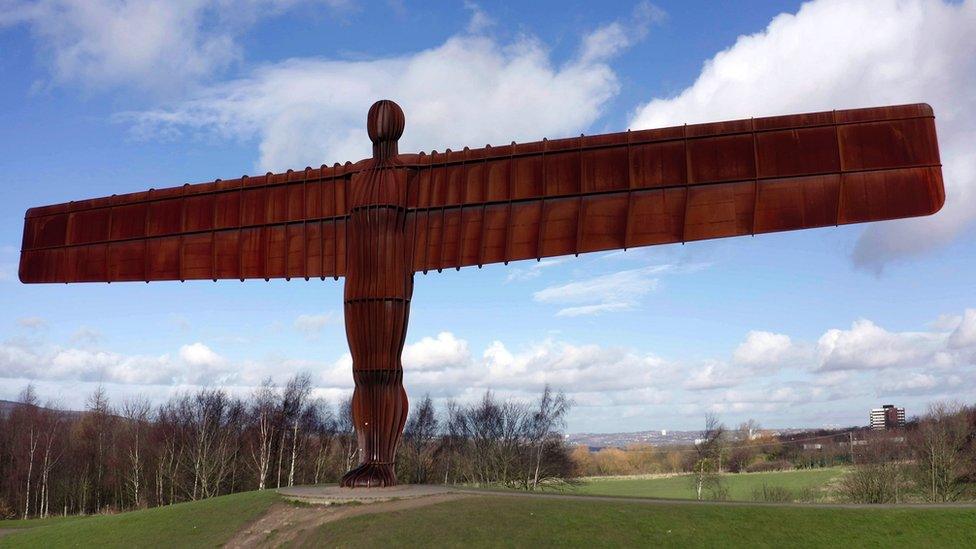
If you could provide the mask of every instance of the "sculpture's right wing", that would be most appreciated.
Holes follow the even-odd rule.
[[[20,266],[20,280],[25,283],[151,281],[207,279],[248,279],[338,277],[345,273],[345,230],[348,181],[357,165],[336,166],[313,169],[166,188],[29,209],[26,215]]]
[[[926,104],[760,118],[574,138],[417,156],[407,162],[418,170],[409,194],[411,232],[415,233],[414,270],[421,271],[624,248],[883,220],[931,214],[939,210],[945,200],[933,112]]]

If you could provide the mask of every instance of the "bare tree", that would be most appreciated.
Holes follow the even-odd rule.
[[[257,473],[259,490],[264,490],[270,468],[272,447],[275,434],[275,417],[277,416],[278,396],[277,388],[270,377],[265,379],[252,396],[251,413],[251,420],[255,427],[255,432],[252,442],[251,456]]]
[[[43,419],[45,441],[44,442],[44,454],[42,460],[38,516],[42,518],[47,517],[49,513],[50,495],[50,482],[51,472],[60,460],[63,449],[63,444],[54,445],[59,441],[62,422],[62,414],[52,404],[48,404],[42,415]]]
[[[316,449],[314,464],[313,484],[318,484],[324,475],[336,435],[336,419],[327,402],[317,399],[309,406],[314,412],[314,425]]]
[[[147,428],[151,406],[148,400],[144,398],[133,398],[125,401],[122,407],[122,415],[126,422],[126,428],[128,432],[128,443],[126,453],[128,460],[128,469],[127,482],[132,492],[132,502],[138,508],[142,503],[142,483],[144,462],[142,449],[145,442],[144,432]]]
[[[446,407],[447,424],[443,445],[442,461],[444,465],[444,484],[449,484],[452,472],[457,479],[459,463],[466,444],[470,437],[470,429],[464,409],[454,400],[449,400]]]
[[[291,454],[288,478],[288,486],[294,486],[295,468],[298,449],[299,427],[303,420],[308,420],[309,414],[307,403],[308,397],[311,391],[311,378],[308,373],[299,373],[290,379],[285,388],[282,406],[285,419],[289,424],[291,435]]]
[[[32,383],[28,385],[20,394],[19,401],[25,410],[26,421],[23,427],[27,435],[27,464],[26,485],[23,518],[27,519],[30,515],[31,494],[35,456],[40,438],[40,427],[38,419],[38,399]]]
[[[960,404],[937,403],[930,406],[926,417],[922,419],[910,438],[915,460],[916,476],[927,500],[935,502],[945,502],[957,500],[965,491],[968,460],[964,450],[969,436],[965,411]]]
[[[269,485],[276,454],[282,483],[333,481],[352,466],[358,450],[347,399],[335,410],[323,401],[310,399],[310,383],[298,376],[282,392],[267,381],[244,402],[212,388],[177,395],[153,408],[142,398],[126,399],[115,409],[101,387],[91,394],[84,411],[70,412],[37,405],[37,395],[31,386],[21,396],[22,402],[0,410],[0,517],[42,517],[55,513],[87,514],[165,505],[224,494]],[[573,474],[574,468],[560,432],[563,399],[552,391],[542,394],[537,406],[497,400],[490,392],[471,406],[449,403],[442,423],[431,399],[425,398],[412,411],[401,457],[401,474],[414,480],[498,484],[528,489],[549,479]]]
[[[533,490],[538,488],[544,448],[555,430],[561,428],[565,425],[565,417],[571,407],[563,392],[555,393],[547,383],[538,402],[538,408],[533,414],[531,420],[531,436],[535,449],[535,462],[534,473],[531,485]]]
[[[435,443],[439,433],[439,424],[430,395],[428,393],[414,409],[405,425],[404,434],[405,447],[408,459],[412,466],[411,481],[417,483],[429,483],[433,458],[438,449]]]
[[[82,508],[89,509],[89,495],[93,497],[91,508],[96,513],[101,512],[104,506],[111,503],[110,487],[107,479],[110,465],[113,459],[116,419],[104,387],[100,386],[87,398],[86,411],[81,422],[83,453],[83,467],[80,499]]]
[[[720,470],[720,462],[725,429],[716,416],[710,413],[706,417],[704,430],[700,432],[699,438],[695,442],[694,447],[696,458],[696,462],[694,466],[693,479],[697,499],[702,500],[703,492],[706,488],[711,492],[714,499],[724,499],[724,493],[719,474]]]
[[[349,397],[341,401],[339,405],[336,427],[337,427],[337,432],[343,441],[344,470],[348,470],[352,468],[354,458],[358,457],[358,442],[356,438],[352,413],[352,399]]]

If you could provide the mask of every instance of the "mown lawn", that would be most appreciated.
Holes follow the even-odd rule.
[[[47,524],[28,524],[26,529],[0,536],[0,547],[96,547],[100,549],[112,547],[213,547],[222,544],[246,524],[262,515],[277,498],[276,492],[270,491],[249,492],[139,511],[58,521]]]
[[[85,517],[71,516],[65,517],[55,516],[42,519],[32,519],[24,520],[20,519],[14,520],[0,520],[0,531],[5,530],[32,528],[67,522],[71,522]]]
[[[754,501],[754,492],[765,484],[767,488],[778,487],[786,488],[798,496],[802,494],[817,496],[812,499],[822,499],[826,494],[826,487],[844,474],[845,468],[826,468],[777,472],[729,474],[722,475],[723,485],[728,489],[730,501]],[[567,492],[582,494],[680,499],[696,499],[692,477],[683,475],[674,477],[656,478],[614,479],[595,479],[589,480]]]
[[[976,509],[864,509],[702,505],[692,504],[649,504],[488,496],[468,498],[411,510],[351,518],[322,526],[304,542],[306,547],[536,547],[553,545],[582,547],[607,546],[792,547],[976,547]]]

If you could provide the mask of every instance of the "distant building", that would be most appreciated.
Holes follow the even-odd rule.
[[[870,413],[870,428],[877,430],[884,430],[905,427],[905,412],[904,408],[893,406],[895,405],[887,404],[879,408],[872,409]]]

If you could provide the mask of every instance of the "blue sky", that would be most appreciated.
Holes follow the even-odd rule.
[[[23,286],[15,279],[24,211],[30,206],[360,158],[369,153],[363,124],[367,107],[381,96],[399,101],[407,115],[403,152],[783,113],[925,101],[935,106],[948,196],[943,212],[926,219],[660,247],[418,276],[405,357],[405,383],[411,396],[469,399],[489,388],[510,398],[527,398],[548,381],[577,402],[568,426],[572,432],[697,428],[707,410],[731,424],[750,418],[774,427],[865,423],[868,409],[885,401],[905,405],[912,416],[936,399],[972,401],[976,395],[976,247],[973,241],[976,183],[976,44],[976,2],[907,1],[719,2],[583,2],[484,3],[335,0],[151,1],[0,0],[0,282],[0,398],[12,399],[31,380],[46,398],[76,408],[99,383],[117,400],[139,393],[155,399],[198,386],[222,386],[242,395],[267,375],[280,382],[301,369],[313,373],[318,395],[335,400],[349,393],[352,382],[341,316],[341,281]]]

